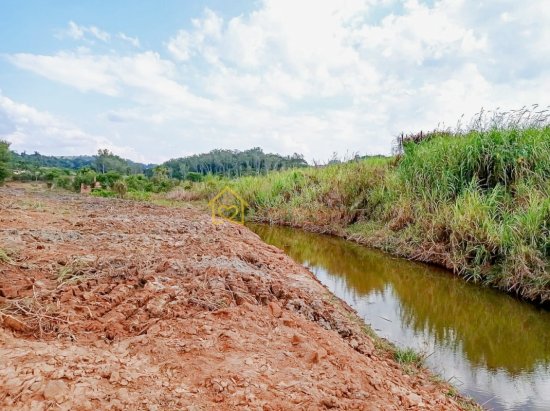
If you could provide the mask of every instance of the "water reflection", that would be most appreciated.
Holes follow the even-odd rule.
[[[429,353],[428,365],[447,379],[451,379],[459,389],[490,409],[550,410],[550,312],[516,300],[500,292],[481,288],[465,282],[438,268],[391,257],[383,253],[336,238],[317,235],[289,228],[251,225],[252,229],[265,241],[282,249],[297,261],[309,267],[321,281],[337,295],[352,305],[379,334],[400,345],[411,346]]]

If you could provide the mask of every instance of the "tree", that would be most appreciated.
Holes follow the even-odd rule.
[[[90,168],[84,167],[76,173],[76,175],[73,181],[73,187],[75,191],[79,191],[82,183],[89,186],[92,186],[96,180],[96,173],[92,170]]]
[[[4,180],[10,175],[10,166],[11,154],[9,149],[10,143],[4,140],[0,140],[0,184],[3,184]]]

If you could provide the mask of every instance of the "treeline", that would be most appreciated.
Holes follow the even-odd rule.
[[[213,150],[207,153],[180,158],[167,161],[162,165],[168,168],[170,177],[180,180],[189,180],[194,181],[205,175],[209,174],[222,176],[230,178],[251,175],[265,174],[270,171],[301,167],[308,165],[303,156],[296,153],[291,156],[283,156],[276,154],[264,153],[261,148],[256,147],[245,151],[233,150]]]
[[[155,166],[152,164],[143,164],[119,157],[105,148],[104,150],[99,150],[97,155],[91,156],[53,156],[43,155],[37,152],[32,154],[11,152],[11,163],[14,170],[37,172],[41,168],[53,168],[73,170],[77,170],[88,167],[98,172],[104,173],[110,171],[115,171],[124,174],[141,174]]]
[[[94,187],[92,193],[96,195],[140,198],[149,193],[156,193],[168,191],[181,183],[186,187],[193,182],[203,181],[204,179],[223,180],[242,176],[263,175],[271,171],[303,167],[308,165],[302,155],[284,156],[264,153],[260,147],[244,151],[232,150],[214,150],[208,153],[170,160],[161,165],[135,163],[114,154],[106,149],[99,150],[96,156],[47,156],[37,152],[33,154],[10,152],[8,143],[3,141],[0,145],[0,182],[9,177],[15,181],[45,181],[49,186],[79,191],[82,184]],[[96,183],[100,183],[101,187],[96,187]]]

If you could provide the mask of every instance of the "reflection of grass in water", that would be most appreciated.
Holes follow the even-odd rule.
[[[292,257],[299,262],[321,267],[331,274],[344,280],[350,293],[365,295],[375,292],[381,293],[389,283],[400,302],[400,317],[404,326],[412,328],[417,332],[427,332],[434,337],[436,342],[456,350],[461,349],[472,363],[494,370],[502,368],[512,374],[534,370],[537,365],[549,366],[550,360],[550,313],[526,303],[519,302],[511,297],[489,289],[485,289],[466,283],[442,270],[426,265],[393,258],[377,251],[335,238],[317,235],[287,228],[253,225],[253,229],[267,242],[283,249]]]

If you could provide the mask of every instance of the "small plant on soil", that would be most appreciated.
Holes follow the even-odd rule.
[[[419,366],[423,363],[424,356],[418,353],[411,348],[407,347],[402,349],[400,348],[396,349],[395,354],[394,352],[394,357],[397,362],[401,364],[405,364]]]
[[[0,248],[0,262],[10,264],[12,263],[12,260],[6,251]]]
[[[77,281],[84,278],[86,275],[91,262],[85,258],[76,258],[70,262],[66,265],[60,268],[57,274],[57,279],[58,283],[62,284],[70,282]]]

